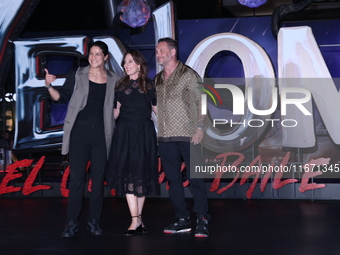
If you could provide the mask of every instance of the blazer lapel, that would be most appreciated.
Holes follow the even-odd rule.
[[[81,83],[84,90],[84,92],[86,96],[86,101],[87,99],[87,98],[89,91],[89,77],[88,79],[89,66],[85,66],[87,67],[84,67],[82,71],[80,76],[81,80]]]

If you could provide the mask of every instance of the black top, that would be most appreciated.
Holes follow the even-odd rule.
[[[102,84],[96,83],[89,81],[89,92],[86,107],[85,105],[84,109],[79,112],[77,118],[79,120],[95,122],[103,122],[103,110],[105,97],[106,89],[106,83]]]
[[[147,81],[147,93],[145,94],[140,88],[136,80],[130,80],[130,84],[122,88],[120,88],[116,91],[115,100],[115,108],[118,100],[121,104],[120,113],[120,118],[132,120],[138,120],[152,117],[151,116],[151,105],[157,105],[156,98],[156,91],[154,87],[153,82],[150,80]]]

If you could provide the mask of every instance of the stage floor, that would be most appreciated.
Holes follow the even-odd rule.
[[[74,239],[64,239],[60,237],[64,228],[67,198],[0,198],[0,254],[7,255],[27,254],[31,255],[88,255],[114,254],[125,255],[141,255],[155,254],[188,255],[246,254],[250,255],[261,254],[305,255],[340,254],[340,201],[273,200],[262,200],[210,199],[209,202],[212,219],[210,223],[210,236],[206,238],[194,238],[193,233],[171,234],[163,234],[162,229],[174,220],[173,212],[168,198],[150,198],[146,200],[143,221],[150,232],[144,235],[127,237],[123,235],[130,222],[129,212],[124,198],[117,197],[113,198],[105,198],[101,223],[105,235],[98,237],[90,236],[86,230],[86,220],[88,208],[88,202],[85,198],[78,237]],[[188,199],[189,208],[192,208],[192,200]]]

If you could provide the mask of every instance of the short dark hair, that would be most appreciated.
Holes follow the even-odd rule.
[[[90,49],[95,46],[100,48],[101,49],[103,54],[104,54],[104,56],[108,55],[108,53],[109,53],[107,44],[102,41],[96,41],[92,43],[91,43],[89,47],[89,49]]]
[[[178,42],[176,40],[169,37],[164,37],[166,38],[160,38],[158,41],[158,43],[162,42],[166,42],[170,48],[171,49],[175,49],[176,51],[176,56],[178,56]]]

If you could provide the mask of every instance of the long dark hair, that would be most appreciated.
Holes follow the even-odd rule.
[[[136,64],[140,65],[140,69],[138,78],[137,79],[138,84],[141,90],[145,93],[147,93],[147,87],[146,83],[148,72],[147,64],[143,55],[140,51],[136,50],[129,50],[124,54],[123,59],[121,63],[121,65],[124,71],[125,71],[124,66],[125,59],[128,54],[130,54]],[[118,82],[117,87],[117,89],[121,89],[128,85],[130,83],[130,79],[128,75],[126,75]]]

